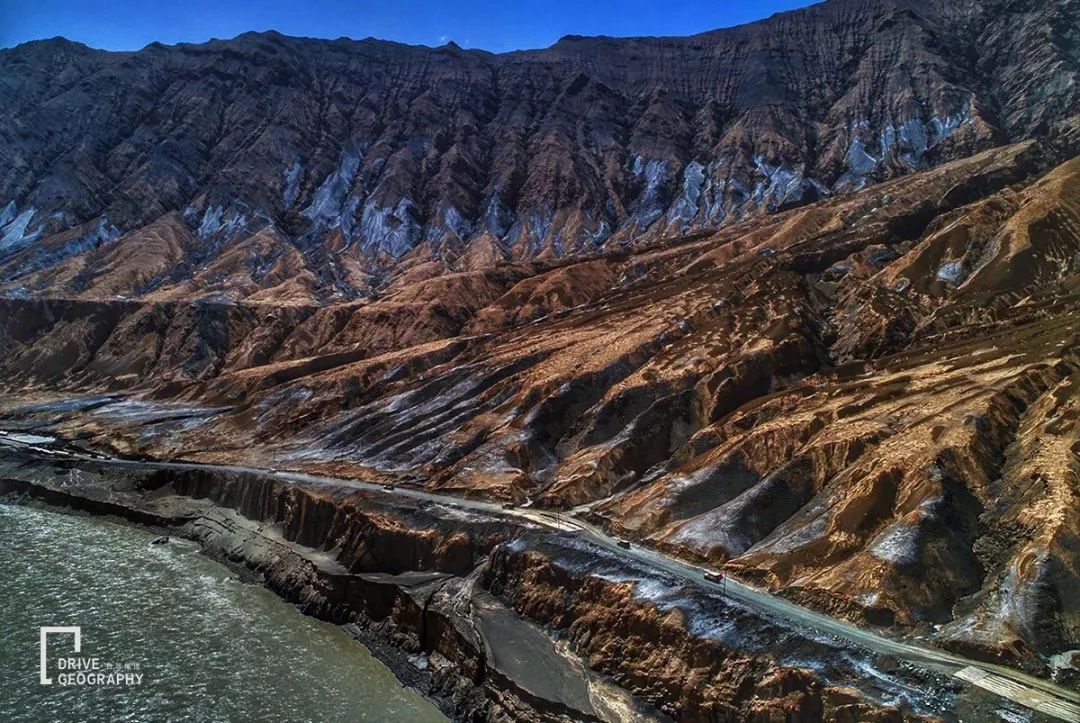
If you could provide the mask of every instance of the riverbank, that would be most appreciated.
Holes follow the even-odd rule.
[[[138,514],[133,518],[111,513],[94,513],[80,506],[81,498],[70,496],[63,500],[52,495],[45,497],[34,496],[43,488],[27,488],[22,492],[8,491],[0,494],[0,505],[29,506],[53,514],[102,520],[121,525],[135,526],[156,537],[169,537],[172,545],[181,540],[197,544],[200,554],[227,568],[238,582],[249,585],[266,586],[263,576],[242,561],[231,558],[220,549],[203,545],[196,537],[186,534],[185,527],[150,521]],[[449,716],[454,712],[450,700],[428,692],[434,688],[431,672],[417,665],[416,658],[388,642],[383,636],[352,624],[338,626],[342,631],[368,651],[387,668],[402,685],[411,689]],[[303,605],[292,605],[303,614],[308,614]]]
[[[258,492],[245,500],[232,498],[238,509],[209,498],[261,487],[258,481],[243,475],[231,480],[195,472],[178,475],[101,469],[86,459],[59,476],[51,460],[27,457],[3,469],[0,494],[34,500],[38,504],[109,517],[194,541],[209,555],[265,586],[310,616],[345,627],[403,682],[434,701],[449,718],[460,720],[511,718],[525,720],[647,720],[663,717],[587,669],[573,656],[553,655],[554,644],[525,620],[515,626],[529,630],[531,643],[543,649],[530,652],[546,664],[508,677],[490,659],[503,645],[476,635],[472,611],[458,611],[463,586],[471,591],[476,584],[476,561],[515,531],[502,520],[470,520],[478,527],[467,542],[458,531],[432,527],[448,522],[417,510],[395,510],[427,519],[414,519],[409,531],[394,530],[387,511],[372,513],[379,505],[364,505],[369,513],[349,512],[373,546],[356,553],[368,570],[353,573],[336,558],[343,550],[329,550],[312,539],[335,524],[336,509],[329,499],[347,494],[347,490],[320,490],[322,499],[310,489],[269,504]],[[294,508],[299,512],[298,529],[255,511],[272,509],[282,513]],[[272,480],[262,489],[271,497],[284,490]],[[380,542],[371,536],[378,529],[390,534]],[[545,686],[544,680],[561,681],[557,686]]]
[[[0,455],[0,479],[7,490],[102,513],[156,519],[215,553],[258,573],[266,586],[307,613],[358,630],[374,642],[372,649],[404,676],[410,667],[427,674],[415,684],[442,698],[454,719],[495,720],[709,720],[717,717],[744,720],[783,711],[810,720],[916,720],[930,715],[953,721],[957,710],[984,716],[1009,705],[929,669],[916,668],[754,613],[716,594],[648,569],[566,532],[557,532],[521,519],[411,496],[312,478],[176,465],[28,455],[24,449],[17,458]]]
[[[303,614],[260,585],[244,584],[232,570],[200,553],[199,545],[173,537],[170,544],[152,544],[158,532],[115,519],[57,510],[33,503],[0,505],[0,569],[5,583],[3,628],[0,632],[0,669],[6,684],[0,699],[0,719],[5,721],[150,720],[318,720],[333,723],[383,722],[434,723],[445,719],[436,706],[412,690],[404,689],[389,669],[337,627]],[[59,636],[49,641],[46,670],[53,685],[39,685],[39,626],[78,626],[82,645],[74,650],[79,667],[71,667],[72,641]],[[228,695],[221,694],[227,680]]]
[[[294,591],[269,580],[254,563],[280,544],[256,525],[243,525],[242,530],[234,530],[231,539],[206,532],[220,522],[206,516],[158,516],[128,507],[91,499],[41,485],[6,479],[0,481],[0,504],[31,505],[55,514],[92,517],[120,524],[137,526],[155,535],[190,541],[198,545],[201,554],[227,567],[243,583],[265,586],[305,615],[337,625],[390,670],[398,681],[430,701],[447,716],[456,720],[466,720],[483,708],[482,693],[478,700],[464,701],[468,694],[447,695],[437,684],[433,671],[426,666],[418,665],[416,656],[387,639],[387,633],[372,630],[369,621],[344,623],[335,615],[328,615],[320,608],[297,600]],[[317,569],[326,561],[314,554],[308,555],[290,545],[288,555],[303,559]],[[246,536],[242,543],[249,551],[237,557],[234,545]],[[257,555],[251,555],[252,547],[265,549]],[[243,518],[235,518],[232,522],[239,523]]]

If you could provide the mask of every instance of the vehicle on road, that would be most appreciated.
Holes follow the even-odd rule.
[[[722,573],[714,571],[706,571],[704,574],[704,579],[710,582],[719,583],[724,583],[725,577]]]
[[[387,491],[393,491],[396,489],[395,485],[391,484],[383,484],[383,489]]]
[[[630,549],[632,545],[629,540],[623,539],[618,539],[616,544],[621,548],[626,549]]]

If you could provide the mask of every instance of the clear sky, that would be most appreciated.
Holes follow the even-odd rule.
[[[811,4],[811,0],[574,0],[211,0],[0,0],[0,47],[10,47],[29,40],[62,36],[104,49],[138,49],[151,42],[201,42],[213,38],[230,38],[246,31],[274,29],[288,35],[334,38],[344,36],[358,39],[370,36],[407,43],[437,46],[452,40],[464,47],[501,51],[545,47],[564,35],[685,35],[760,19],[775,12]]]

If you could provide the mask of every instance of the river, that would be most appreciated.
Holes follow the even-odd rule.
[[[150,532],[98,518],[60,514],[31,507],[0,505],[0,721],[380,721],[419,723],[446,720],[428,700],[402,685],[368,650],[335,626],[310,619],[262,587],[238,582],[228,568],[201,555],[194,544],[182,540],[153,546]],[[40,628],[44,626],[79,626],[81,650],[75,654],[72,632],[48,634],[46,672],[52,684],[40,683]]]

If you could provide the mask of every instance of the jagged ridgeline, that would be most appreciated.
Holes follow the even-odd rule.
[[[102,52],[60,39],[0,51],[0,287],[8,295],[50,292],[86,297],[220,295],[232,298],[308,300],[369,294],[404,270],[471,269],[508,259],[555,258],[718,226],[851,190],[1036,134],[1051,134],[1077,110],[1075,2],[917,2],[836,0],[752,24],[683,38],[564,38],[549,49],[495,55],[450,45],[433,49],[372,40],[311,40],[264,33],[195,45],[151,45],[137,52]]]

